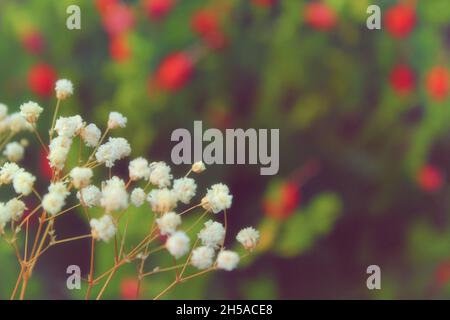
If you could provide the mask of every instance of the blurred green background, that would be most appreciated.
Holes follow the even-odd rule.
[[[15,111],[23,101],[35,100],[51,111],[54,105],[53,84],[58,77],[72,79],[76,94],[63,105],[62,114],[80,113],[86,121],[104,124],[110,110],[122,112],[128,119],[128,127],[120,133],[133,145],[133,156],[143,155],[152,160],[170,161],[171,147],[170,134],[176,127],[192,130],[193,120],[202,120],[205,128],[280,128],[280,170],[277,176],[259,176],[259,166],[233,165],[212,165],[199,179],[200,191],[219,180],[227,183],[235,197],[230,218],[231,235],[247,224],[260,228],[262,236],[260,248],[234,272],[218,272],[180,285],[165,298],[307,299],[312,298],[447,298],[450,293],[450,249],[448,172],[450,156],[450,109],[448,63],[450,44],[450,2],[446,0],[420,1],[376,0],[382,12],[382,30],[369,30],[366,26],[368,0],[214,0],[129,0],[1,0],[0,8],[0,100]],[[80,265],[84,275],[88,273],[89,239],[52,249],[42,258],[30,283],[29,298],[59,299],[82,298],[84,292],[66,290],[66,267],[71,264]],[[8,298],[19,270],[13,253],[6,244],[0,243],[0,298]],[[136,279],[136,264],[129,264],[119,271],[104,297],[113,299],[132,298]],[[71,215],[60,221],[58,227],[67,236],[87,233],[88,226],[81,216]],[[144,280],[143,298],[151,298],[168,285],[173,275],[164,274]],[[24,163],[42,173],[40,189],[45,190],[45,167],[37,143],[32,142]],[[365,269],[372,264],[380,265],[382,274],[382,290],[367,290]],[[149,208],[135,209],[129,233],[137,241],[149,227],[141,221]],[[66,9],[71,3],[81,7],[81,30],[68,30]],[[103,270],[112,265],[111,244],[99,245],[96,269]],[[149,262],[147,268],[172,263],[162,254]],[[185,165],[173,169],[179,176],[187,171]],[[50,122],[51,112],[46,112],[41,128]],[[1,190],[0,201],[10,196]],[[118,170],[127,173],[125,162]]]

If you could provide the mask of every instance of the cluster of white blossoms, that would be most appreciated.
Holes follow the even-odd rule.
[[[35,102],[26,102],[20,106],[20,112],[8,115],[8,108],[0,103],[0,137],[7,137],[0,141],[0,151],[4,159],[0,168],[0,185],[10,185],[18,195],[7,202],[0,202],[0,234],[3,234],[6,225],[20,220],[27,209],[23,198],[33,193],[40,201],[37,209],[42,208],[42,217],[47,213],[52,219],[81,205],[86,216],[90,217],[86,209],[97,207],[104,213],[100,217],[89,218],[90,232],[89,236],[94,240],[107,242],[116,236],[120,219],[125,211],[131,206],[138,207],[146,206],[155,216],[155,224],[149,235],[157,232],[165,242],[164,247],[170,255],[177,259],[187,256],[186,263],[200,270],[211,269],[220,269],[230,271],[236,268],[240,260],[239,253],[225,248],[227,229],[227,210],[231,208],[233,198],[227,185],[220,182],[209,187],[200,199],[190,205],[198,192],[196,180],[188,174],[201,174],[207,169],[202,161],[195,162],[185,176],[174,178],[171,168],[167,163],[160,161],[151,162],[143,157],[137,157],[128,162],[128,176],[112,175],[112,169],[118,162],[130,156],[132,151],[127,139],[120,137],[107,137],[112,130],[126,127],[127,118],[117,112],[110,112],[104,133],[93,123],[87,124],[80,115],[57,118],[60,102],[73,94],[73,85],[69,80],[63,79],[56,82],[55,91],[58,101],[55,111],[52,126],[49,132],[50,140],[47,147],[36,129],[36,125],[44,109]],[[52,170],[52,179],[46,193],[41,196],[35,188],[36,177],[17,164],[24,158],[27,141],[23,139],[18,142],[9,140],[21,131],[34,131],[47,155],[48,163]],[[245,250],[250,251],[255,248],[259,240],[259,232],[251,227],[242,229],[235,238]],[[204,213],[195,224],[186,229],[182,228],[182,215],[196,208],[204,208]],[[208,218],[193,242],[188,233],[197,223],[201,223],[205,215],[215,216],[223,211],[225,224]],[[68,159],[75,139],[80,158],[76,165],[68,169]],[[102,166],[109,169],[109,177],[103,181],[95,177],[95,169]],[[68,208],[68,199],[73,192],[76,196],[77,202],[75,206]],[[82,152],[83,145],[92,149],[89,157],[83,161]],[[188,209],[178,211],[176,208],[189,205]],[[147,253],[139,252],[139,256],[144,257]],[[40,219],[40,224],[44,223],[46,219]],[[47,231],[53,235],[54,229]]]

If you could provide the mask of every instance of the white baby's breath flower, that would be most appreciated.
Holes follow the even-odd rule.
[[[161,161],[162,162],[152,162],[150,165],[150,175],[149,179],[150,183],[159,187],[160,188],[169,187],[171,184],[172,175],[171,174],[171,169],[166,163]]]
[[[258,242],[260,236],[259,232],[255,229],[251,227],[248,227],[243,229],[237,234],[236,239],[237,241],[241,243],[246,250],[253,250],[256,246]]]
[[[192,172],[196,173],[200,173],[206,170],[205,164],[201,161],[197,161],[199,162],[195,162],[192,166],[191,171],[192,169]]]
[[[12,217],[10,208],[7,207],[4,203],[0,203],[0,232],[3,231],[4,228],[7,223],[11,221]]]
[[[229,194],[229,188],[224,184],[220,183],[212,186],[207,192],[206,196],[202,200],[202,205],[204,209],[212,212],[217,213],[223,210],[230,208],[232,203],[232,195]]]
[[[4,151],[3,150],[3,155],[11,162],[17,162],[22,160],[24,155],[24,148],[20,143],[16,142],[12,142],[8,144],[7,144]]]
[[[130,155],[131,151],[131,148],[127,140],[123,138],[109,138],[109,141],[99,147],[95,155],[96,158],[99,163],[105,163],[105,166],[109,168],[113,167],[115,162]]]
[[[93,177],[93,173],[92,169],[88,168],[78,167],[76,167],[72,169],[70,173],[70,177],[72,178],[72,182],[75,188],[78,189],[83,188],[89,185],[92,177]]]
[[[121,179],[117,177],[113,177],[102,184],[102,195],[100,200],[100,204],[105,210],[107,214],[113,211],[126,209],[128,206],[128,194],[125,187],[125,182]]]
[[[53,216],[60,212],[64,206],[65,204],[65,199],[61,194],[54,192],[50,192],[45,195],[44,196],[42,200],[42,208],[49,214]]]
[[[132,192],[130,196],[132,204],[137,207],[140,207],[145,202],[146,198],[146,194],[142,188],[135,188]]]
[[[112,238],[113,238],[117,231],[117,228],[113,220],[113,218],[109,215],[105,215],[99,219],[91,219],[90,224],[91,228],[91,232],[94,239],[99,240],[103,240],[103,241],[107,242]]]
[[[6,162],[2,167],[0,171],[0,185],[5,184],[10,184],[12,181],[15,175],[20,172],[24,170],[17,165],[18,164]]]
[[[195,195],[196,193],[197,186],[194,180],[191,178],[184,177],[179,179],[174,180],[173,189],[173,190],[177,196],[178,200],[185,204],[188,204]]]
[[[140,157],[130,161],[129,166],[129,176],[132,181],[136,181],[140,179],[148,179],[150,175],[150,170],[149,165],[147,160],[141,157]]]
[[[151,191],[148,195],[147,200],[150,204],[153,211],[159,213],[164,213],[169,211],[175,208],[177,204],[177,197],[175,193],[171,190],[165,189],[155,189]]]
[[[73,94],[73,85],[71,81],[66,79],[61,79],[57,81],[56,80],[55,89],[57,99],[62,100],[63,100],[69,97]]]
[[[28,101],[30,102],[25,103],[20,106],[20,114],[31,124],[35,124],[43,110],[36,102]]]
[[[160,231],[161,235],[166,235],[174,233],[179,225],[181,224],[181,219],[180,215],[179,215],[174,212],[167,212],[157,219],[156,222]]]
[[[199,239],[201,240],[203,245],[215,248],[223,244],[225,235],[225,228],[221,223],[210,220],[204,223],[204,227],[198,234]]]
[[[7,105],[6,105],[2,103],[0,103],[0,121],[2,121],[6,119],[8,113],[8,109]]]
[[[210,247],[204,246],[202,246],[197,248],[192,251],[191,264],[195,267],[201,270],[206,269],[212,266],[215,253],[214,249]]]
[[[13,186],[16,193],[24,195],[28,195],[32,192],[34,183],[36,179],[33,175],[29,173],[24,171],[19,171],[21,172],[16,173],[13,178]]]
[[[6,123],[5,123],[11,132],[16,133],[23,131],[31,131],[33,127],[25,119],[20,113],[13,113],[5,119]]]
[[[87,147],[91,147],[93,148],[97,146],[101,137],[101,132],[99,128],[94,124],[90,124],[82,128],[80,132],[80,136],[86,145]]]
[[[65,183],[60,181],[59,182],[55,182],[50,184],[48,188],[48,191],[51,193],[56,193],[66,198],[70,193]]]
[[[77,192],[77,197],[81,204],[90,208],[91,207],[98,206],[100,205],[101,195],[101,191],[95,186],[91,185],[84,188]]]
[[[189,250],[190,239],[189,238],[185,233],[181,231],[176,231],[178,232],[173,233],[167,240],[165,245],[170,254],[176,258],[177,259],[185,255]]]
[[[228,250],[224,250],[220,252],[219,253],[217,259],[217,266],[220,270],[221,269],[228,271],[231,271],[236,268],[238,264],[240,259],[238,254],[235,252]]]
[[[123,128],[125,127],[127,122],[127,118],[122,115],[121,113],[117,112],[110,112],[108,122],[108,128],[110,129]]]
[[[49,152],[48,159],[51,167],[58,170],[62,170],[63,169],[69,153],[72,142],[73,139],[62,136],[60,136],[53,139],[50,144],[49,148]]]
[[[60,117],[56,122],[55,127],[55,131],[59,134],[57,135],[65,137],[69,138],[72,138],[80,133],[85,124],[84,123],[82,118],[78,115],[70,117]]]
[[[26,210],[26,206],[24,202],[16,198],[13,198],[6,203],[6,206],[10,212],[11,218],[15,221],[16,221],[20,220],[23,215],[24,211]]]

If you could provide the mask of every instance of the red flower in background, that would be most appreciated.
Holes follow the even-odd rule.
[[[117,35],[119,36],[115,36],[110,40],[109,47],[109,51],[112,58],[114,60],[117,62],[123,62],[127,60],[131,57],[131,49],[128,42],[127,37],[124,35]]]
[[[273,6],[276,2],[276,0],[252,0],[252,3],[257,6],[264,7],[268,7]]]
[[[138,286],[138,282],[136,279],[132,278],[126,278],[121,281],[120,286],[120,295],[122,299],[131,300],[135,300],[138,298],[137,293]]]
[[[181,89],[188,81],[193,73],[193,69],[194,65],[192,60],[189,55],[183,52],[175,52],[163,59],[158,68],[156,72],[156,84],[162,89],[171,91],[175,91]]]
[[[415,75],[412,69],[408,65],[404,64],[399,64],[394,67],[391,72],[390,77],[390,81],[391,85],[396,92],[401,95],[405,95],[410,93],[415,87]]]
[[[40,152],[39,161],[39,167],[41,175],[44,178],[51,180],[53,175],[53,171],[51,167],[50,166],[49,161],[48,161],[46,152],[42,151]]]
[[[144,5],[146,12],[150,19],[155,20],[160,20],[162,19],[170,12],[174,5],[174,1],[172,0],[145,0]]]
[[[431,165],[424,165],[419,171],[417,177],[419,187],[425,191],[429,192],[433,192],[437,191],[442,187],[444,180],[442,172],[437,168]]]
[[[215,49],[219,49],[225,46],[227,40],[220,28],[219,18],[216,12],[208,9],[201,9],[194,13],[191,19],[191,26],[194,32],[200,36],[206,43],[210,48]]]
[[[301,198],[301,194],[299,186],[291,182],[283,182],[275,192],[274,194],[269,195],[269,197],[264,200],[263,204],[263,208],[265,215],[273,218],[283,220],[289,217],[294,213],[295,209],[299,206]]]
[[[135,19],[133,11],[130,7],[122,4],[116,4],[108,7],[103,14],[103,20],[102,18],[103,25],[107,33],[112,36],[116,36],[125,33],[131,29],[134,25]]]
[[[337,23],[337,16],[334,10],[328,5],[324,3],[320,2],[313,2],[305,4],[305,22],[310,26],[315,29],[323,31],[328,31],[334,28]]]
[[[42,97],[48,97],[52,95],[54,90],[54,85],[57,79],[57,75],[53,67],[47,64],[37,64],[32,67],[29,71],[28,76],[28,82],[30,89],[33,93]]]
[[[438,285],[442,286],[447,284],[450,280],[450,261],[442,261],[438,266],[435,271],[435,279]]]
[[[448,96],[450,88],[450,79],[448,70],[444,67],[440,66],[436,66],[429,71],[426,78],[426,85],[428,93],[432,98],[438,101],[444,100]]]
[[[102,15],[106,13],[108,9],[117,4],[118,4],[118,0],[96,0],[95,4],[96,4],[97,9]]]
[[[33,30],[28,32],[24,34],[21,40],[22,45],[27,52],[33,55],[40,55],[43,53],[45,44],[44,39],[41,33],[37,31]]]
[[[385,14],[385,25],[389,33],[394,37],[399,38],[403,38],[409,35],[413,29],[416,23],[416,16],[415,9],[413,6],[406,4],[398,4],[388,9]]]

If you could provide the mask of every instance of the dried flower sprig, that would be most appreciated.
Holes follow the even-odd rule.
[[[184,177],[174,179],[169,166],[163,161],[149,162],[141,156],[129,162],[127,181],[112,174],[112,169],[118,161],[128,157],[131,153],[131,146],[124,137],[108,137],[109,132],[126,126],[128,118],[117,112],[110,112],[104,133],[94,124],[86,124],[81,116],[58,117],[62,102],[73,94],[73,85],[68,79],[57,80],[55,88],[57,101],[47,145],[36,129],[39,118],[44,109],[36,103],[31,101],[21,105],[19,113],[8,114],[8,108],[0,103],[0,152],[5,157],[0,164],[0,186],[12,186],[17,196],[0,205],[0,235],[13,249],[19,262],[20,270],[11,298],[24,298],[29,280],[40,257],[51,247],[86,238],[91,238],[90,266],[86,299],[90,298],[94,287],[101,285],[96,298],[100,300],[119,267],[134,261],[138,263],[138,297],[142,279],[153,274],[175,270],[176,276],[172,283],[154,298],[159,299],[177,284],[217,269],[230,271],[236,268],[242,256],[235,252],[225,249],[225,240],[227,232],[227,210],[231,208],[233,197],[225,184],[219,183],[210,187],[200,202],[181,212],[176,212],[177,206],[190,204],[197,193],[197,183],[188,175],[202,173],[206,168],[202,162],[195,162]],[[11,140],[23,131],[33,132],[47,156],[52,172],[52,179],[45,194],[41,195],[35,188],[36,177],[18,164],[23,158],[28,141],[24,140],[17,142]],[[146,201],[149,205],[148,211],[154,213],[149,230],[142,240],[126,253],[125,247],[128,219],[122,231],[119,224],[127,216],[130,206],[141,207]],[[91,233],[60,240],[54,223],[57,218],[81,208],[91,227]],[[114,241],[114,263],[110,269],[96,277],[94,267],[96,243]],[[172,266],[145,271],[145,263],[151,254],[165,250],[176,260],[186,257],[183,263]],[[250,227],[241,230],[235,239],[249,252],[255,248],[259,239],[259,232]],[[76,166],[69,168],[68,158],[75,138],[93,150],[84,161],[80,155]],[[223,212],[224,223],[208,219],[192,244],[189,232],[208,215]],[[183,229],[183,216],[200,208],[204,211],[192,226]],[[99,180],[97,169],[103,166],[109,170],[109,176],[98,186],[93,184],[94,179]],[[26,199],[29,195],[36,197],[39,203],[24,217]],[[39,214],[39,222],[34,239],[30,239],[30,217]],[[68,207],[68,198],[71,193],[76,193],[77,203]],[[101,217],[91,217],[93,206],[104,211]],[[188,265],[200,270],[190,275],[185,275]],[[154,248],[154,244],[161,240],[161,236],[166,237],[165,243]]]

